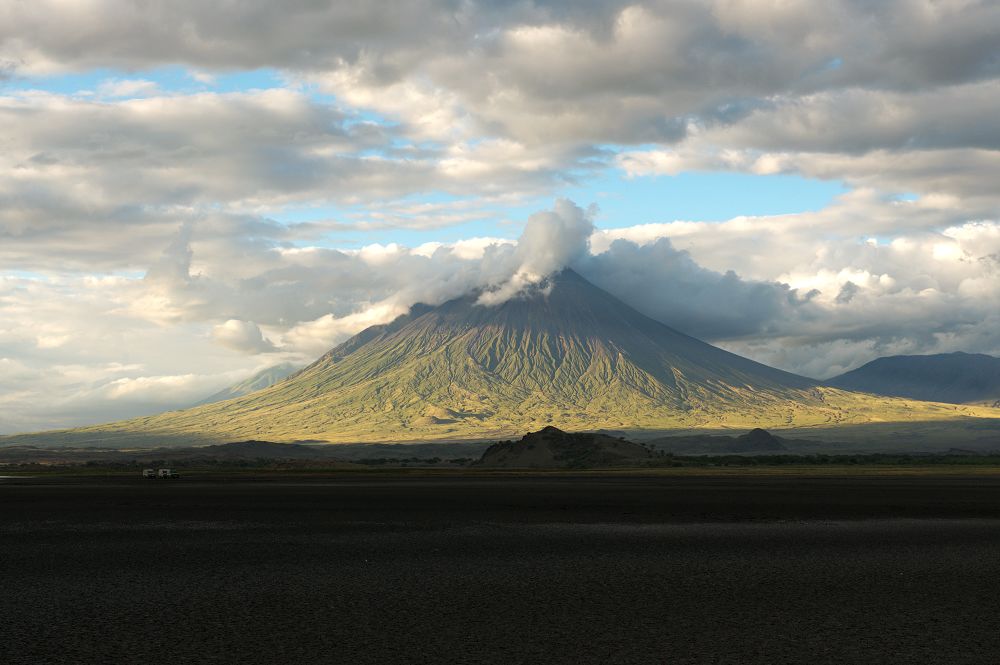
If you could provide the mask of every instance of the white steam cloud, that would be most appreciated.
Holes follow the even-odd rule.
[[[499,285],[482,293],[477,302],[483,305],[494,306],[505,302],[527,288],[540,282],[553,273],[571,264],[587,254],[589,247],[589,240],[594,230],[593,218],[598,210],[594,206],[585,211],[571,201],[560,198],[551,211],[538,212],[530,216],[511,257],[514,264],[513,274]]]

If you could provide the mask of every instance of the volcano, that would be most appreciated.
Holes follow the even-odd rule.
[[[714,428],[798,428],[889,420],[938,420],[973,414],[950,407],[847,392],[760,364],[698,340],[644,315],[567,268],[500,304],[486,304],[478,292],[432,307],[420,304],[392,323],[368,328],[281,382],[246,396],[155,416],[49,434],[50,441],[96,445],[149,444],[197,440],[211,443],[250,439],[274,441],[393,442],[506,438],[553,424],[571,430],[663,431]]]

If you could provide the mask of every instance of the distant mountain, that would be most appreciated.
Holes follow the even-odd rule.
[[[283,363],[263,369],[247,379],[232,385],[196,403],[195,406],[213,403],[247,395],[251,393],[271,386],[286,378],[302,367],[289,363]]]
[[[859,368],[828,380],[827,384],[841,389],[931,401],[961,404],[976,403],[1000,407],[1000,358],[987,355],[957,352],[947,354],[925,355],[906,355],[883,357],[870,362]]]
[[[654,453],[641,445],[599,433],[569,433],[552,426],[548,426],[539,431],[527,434],[518,441],[500,442],[489,447],[474,465],[489,468],[586,468],[636,464],[654,457]]]
[[[147,446],[207,444],[238,440],[360,442],[494,441],[556,423],[574,431],[606,429],[626,432],[645,431],[772,428],[838,428],[845,424],[947,421],[986,416],[975,409],[868,396],[820,386],[818,382],[757,363],[690,337],[644,315],[567,269],[499,305],[484,305],[475,292],[434,307],[421,305],[389,324],[367,328],[284,381],[241,397],[150,417],[64,431],[0,438],[0,444],[39,442],[62,445]]]

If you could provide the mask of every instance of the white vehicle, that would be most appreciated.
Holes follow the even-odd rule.
[[[156,471],[153,469],[144,469],[142,472],[142,477],[151,479],[156,477]]]
[[[157,473],[157,478],[163,478],[172,479],[179,478],[179,474],[171,469],[159,469]]]

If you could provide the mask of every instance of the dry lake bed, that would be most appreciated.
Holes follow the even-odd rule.
[[[995,663],[1000,661],[1000,476],[739,476],[656,477],[543,475],[499,477],[475,474],[390,474],[218,476],[155,482],[131,477],[0,479],[0,662],[240,663]]]

